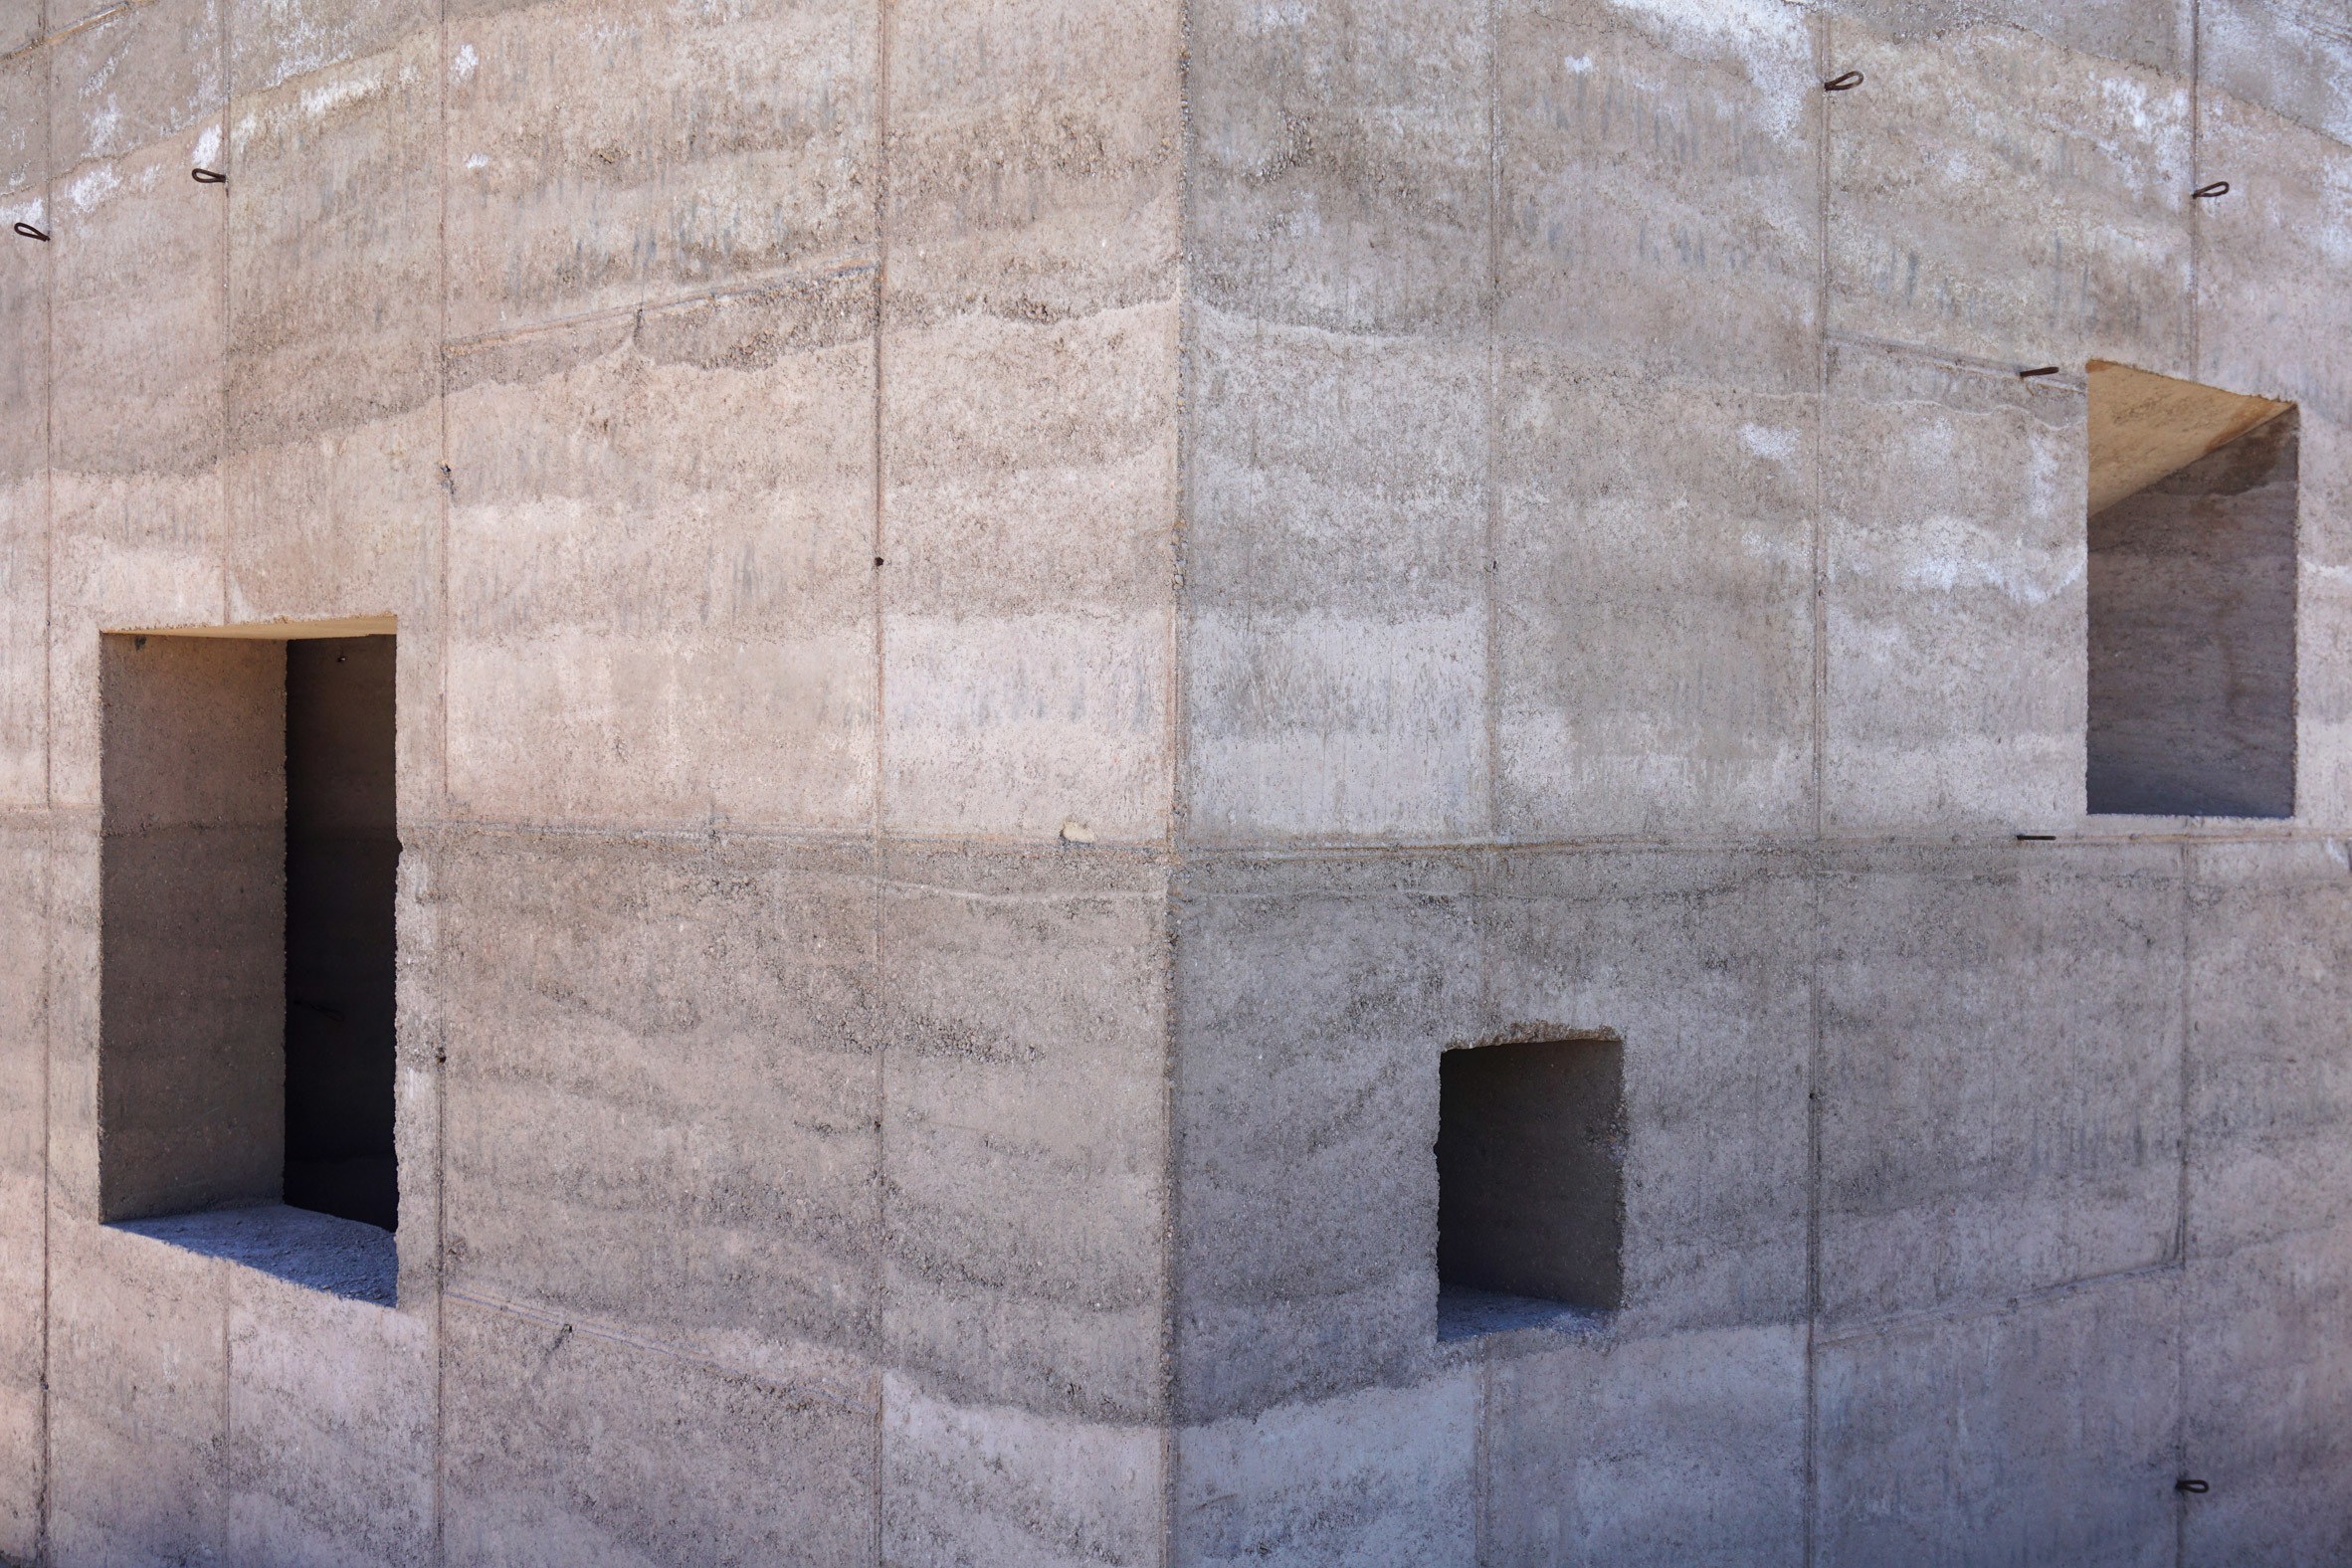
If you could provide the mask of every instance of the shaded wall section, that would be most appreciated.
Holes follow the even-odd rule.
[[[286,781],[285,1199],[290,1204],[393,1229],[398,1209],[394,1152],[395,898],[399,852],[394,796],[394,638],[376,637],[298,640],[286,645]]]
[[[280,932],[283,924],[284,648],[283,643],[110,635],[103,639],[103,834],[101,861],[100,1201],[104,1219],[122,1219],[269,1200],[278,1194],[282,1143]]]

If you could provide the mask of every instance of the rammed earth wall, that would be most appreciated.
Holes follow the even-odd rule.
[[[0,216],[49,236],[0,235],[0,1554],[24,1563],[2311,1564],[2352,1559],[2352,45],[2329,7],[2282,0],[0,0]],[[146,1230],[103,1225],[103,631],[389,619],[398,625],[398,1283],[387,1306]],[[2263,821],[2086,815],[2086,387],[2094,358],[2297,406],[2292,815]],[[1623,1306],[1598,1322],[1439,1338],[1435,1140],[1443,1050],[1605,1030],[1623,1043]]]

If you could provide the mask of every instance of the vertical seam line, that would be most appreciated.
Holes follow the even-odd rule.
[[[207,1261],[204,1267],[219,1293],[221,1376],[219,1411],[220,1426],[219,1506],[216,1529],[221,1563],[230,1563],[232,1501],[238,1477],[233,1428],[233,1384],[232,1337],[230,1331],[230,1303],[235,1290],[229,1264],[221,1261]]]
[[[54,1061],[57,1048],[58,943],[57,861],[61,844],[56,822],[55,584],[56,569],[55,443],[55,263],[52,246],[42,249],[43,338],[43,745],[45,828],[43,835],[43,917],[44,944],[41,1087],[43,1133],[41,1243],[41,1296],[39,1413],[40,1451],[35,1513],[36,1562],[51,1561],[54,1455],[52,1327],[55,1309],[53,1278],[54,1143]],[[39,0],[38,21],[42,39],[41,218],[54,228],[55,104],[56,50],[50,42],[49,0]]]
[[[2195,863],[2194,847],[2185,843],[2179,846],[2180,995],[2180,1029],[2178,1094],[2178,1177],[2174,1263],[2177,1272],[2174,1283],[2175,1426],[2174,1451],[2176,1476],[2187,1474],[2188,1398],[2186,1301],[2188,1282],[2192,1056],[2194,1036],[2192,971]],[[2187,1496],[2175,1491],[2175,1568],[2186,1560]]]
[[[222,188],[220,204],[220,338],[219,405],[221,422],[214,473],[220,527],[220,625],[231,624],[235,521],[230,499],[230,474],[233,417],[232,364],[233,320],[231,231],[231,210],[237,188],[231,139],[235,97],[231,40],[234,7],[224,1],[221,5],[218,45],[220,80],[220,158],[224,172],[232,176],[230,184]]]
[[[1187,659],[1189,650],[1188,544],[1195,497],[1192,423],[1196,413],[1197,305],[1192,285],[1192,240],[1195,230],[1195,139],[1192,113],[1195,13],[1192,0],[1181,0],[1178,10],[1177,112],[1178,119],[1176,272],[1178,348],[1175,417],[1176,497],[1171,559],[1168,813],[1166,835],[1170,859],[1163,883],[1164,1043],[1162,1126],[1164,1203],[1162,1270],[1160,1451],[1158,1558],[1163,1565],[1176,1561],[1181,1451],[1179,1432],[1184,1397],[1181,1336],[1183,1289],[1183,993],[1180,974],[1180,896],[1185,883],[1184,854],[1189,841],[1187,803],[1189,771]]]
[[[1823,1297],[1822,1263],[1823,1130],[1821,1096],[1824,1053],[1822,976],[1827,870],[1816,851],[1810,868],[1811,945],[1807,963],[1808,1023],[1806,1089],[1807,1185],[1805,1215],[1806,1311],[1804,1341],[1802,1550],[1807,1565],[1819,1561],[1820,1471],[1819,1336]],[[1831,299],[1830,215],[1832,168],[1830,99],[1815,91],[1817,249],[1815,429],[1811,538],[1812,710],[1811,715],[1813,833],[1818,846],[1827,825],[1827,706],[1829,698],[1827,470],[1830,438],[1829,377]],[[1815,84],[1827,80],[1833,71],[1834,34],[1832,21],[1822,16],[1815,24]]]
[[[1823,838],[1827,824],[1827,704],[1829,699],[1827,464],[1830,420],[1828,410],[1832,286],[1830,256],[1831,112],[1827,95],[1816,95],[1817,245],[1815,425],[1811,554],[1812,707],[1810,728],[1813,836]],[[1834,51],[1833,24],[1825,17],[1817,23],[1815,67],[1817,79],[1828,76]]]
[[[447,0],[436,7],[434,72],[436,102],[435,168],[437,289],[435,345],[436,469],[434,480],[438,518],[435,686],[440,809],[445,816],[452,811],[449,728],[452,602],[450,593],[454,490],[448,400],[450,389],[449,316],[449,113],[450,50]],[[435,1563],[447,1564],[446,1490],[447,1453],[448,1181],[447,1122],[449,1041],[446,1019],[437,1017],[432,1037],[434,1226],[432,1272],[433,1416],[432,1420],[431,1548]],[[442,966],[441,921],[433,920],[430,951],[436,978]]]
[[[889,111],[892,4],[882,0],[876,13],[875,147],[875,268],[871,287],[873,381],[871,450],[872,493],[871,553],[877,563],[886,562],[885,370],[890,183]],[[887,1387],[887,1260],[889,1248],[887,1199],[888,1030],[875,1034],[875,1230],[873,1341],[877,1357],[874,1405],[872,1550],[877,1567],[885,1561]],[[873,758],[870,791],[872,902],[872,958],[875,996],[878,1003],[885,992],[885,882],[886,657],[884,564],[870,565]]]
[[[1500,806],[1498,610],[1497,593],[1500,516],[1498,445],[1500,440],[1499,372],[1501,359],[1503,189],[1499,15],[1495,0],[1487,4],[1487,106],[1488,210],[1485,419],[1483,596],[1485,610],[1483,718],[1485,759],[1486,833],[1493,840],[1504,837]]]
[[[2179,1171],[2176,1204],[2174,1318],[2176,1476],[2186,1473],[2188,1405],[2186,1300],[2189,1280],[2190,1084],[2194,1031],[2191,976],[2192,845],[2180,846],[2182,946],[2178,1146]],[[2191,376],[2199,381],[2210,380],[2202,352],[2202,258],[2204,246],[2203,204],[2192,198],[2187,201],[2190,245],[2189,332]],[[2190,0],[2190,190],[2202,186],[2202,0]],[[2186,1562],[2187,1496],[2176,1491],[2174,1499],[2174,1557],[2176,1568]]]
[[[218,54],[220,77],[219,158],[231,182],[222,188],[219,204],[220,323],[219,409],[221,422],[214,471],[220,532],[220,625],[232,622],[232,586],[236,528],[230,497],[230,475],[234,410],[232,376],[233,324],[232,205],[238,188],[232,141],[235,96],[232,38],[234,6],[224,0],[219,9]],[[216,1283],[220,1318],[220,1486],[216,1527],[221,1562],[231,1562],[233,1505],[239,1470],[234,1418],[234,1366],[230,1316],[235,1287],[226,1264],[214,1263],[208,1270]],[[283,966],[283,928],[280,958]],[[283,667],[279,678],[283,694]]]
[[[2193,198],[2188,201],[2190,229],[2190,273],[2189,311],[2191,376],[2201,381],[2209,380],[2202,357],[2202,333],[2201,328],[2203,228],[2201,204]],[[2202,0],[2191,0],[2190,79],[2190,190],[2195,190],[2202,185]]]
[[[1500,14],[1496,0],[1486,6],[1487,234],[1484,499],[1481,577],[1485,615],[1482,706],[1485,756],[1486,836],[1498,844],[1507,837],[1502,813],[1499,720],[1499,552],[1501,543],[1500,447],[1503,438],[1500,388],[1503,324],[1502,261],[1505,218]],[[1472,1559],[1481,1568],[1493,1561],[1492,1431],[1494,1420],[1494,1373],[1491,1358],[1482,1357],[1478,1369],[1478,1408],[1472,1446]],[[1486,900],[1493,890],[1482,874],[1488,857],[1472,856],[1471,912],[1479,959],[1479,1019],[1481,1028],[1493,1028],[1492,958]],[[1442,1078],[1442,1063],[1433,1060],[1426,1071]],[[1433,1104],[1443,1097],[1441,1085],[1433,1084]],[[1435,1148],[1418,1156],[1435,1163]]]

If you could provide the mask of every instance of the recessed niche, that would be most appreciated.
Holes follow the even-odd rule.
[[[2294,814],[2299,419],[2294,406],[2095,361],[2089,372],[2088,684],[2086,801],[2090,813],[2281,818]]]
[[[1567,1312],[1604,1313],[1619,1307],[1623,1288],[1624,1165],[1623,1045],[1614,1038],[1597,1036],[1456,1049],[1441,1057],[1438,1142],[1440,1333],[1449,1338],[1559,1318]]]
[[[389,1299],[397,1201],[394,1143],[394,904],[399,848],[393,798],[393,636],[313,637],[284,626],[268,637],[124,633],[101,638],[100,1027],[98,1160],[100,1217],[146,1234],[367,1299]]]

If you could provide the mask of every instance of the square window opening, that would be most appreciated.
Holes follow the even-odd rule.
[[[2294,812],[2299,418],[2294,406],[2095,361],[2089,366],[2088,695],[2086,803],[2092,814],[2286,818]]]
[[[1446,1052],[1440,1062],[1440,1126],[1438,1135],[1440,1337],[1449,1339],[1538,1324],[1569,1326],[1618,1309],[1623,1286],[1625,1117],[1622,1043],[1611,1036],[1491,1045]]]
[[[105,1222],[337,1293],[391,1303],[398,1203],[394,1137],[397,826],[394,799],[394,635],[347,625],[105,635],[101,640],[99,1208]]]

